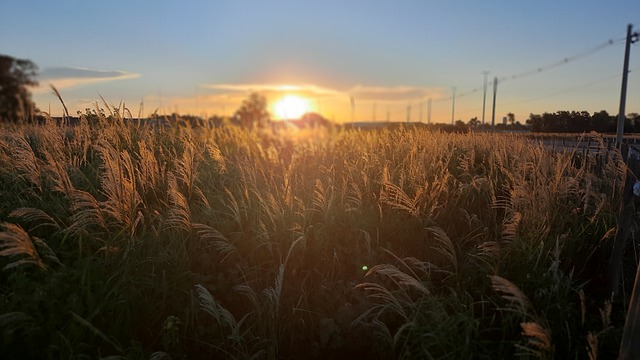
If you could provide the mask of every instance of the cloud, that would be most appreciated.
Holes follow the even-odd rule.
[[[287,92],[293,92],[306,97],[315,98],[342,98],[348,101],[352,96],[355,100],[364,101],[374,101],[401,102],[411,101],[417,99],[426,99],[431,98],[435,100],[449,96],[448,89],[437,87],[393,86],[372,86],[356,85],[348,89],[336,89],[332,88],[306,84],[302,85],[282,84],[226,84],[202,84],[201,87],[207,88],[213,90],[218,94],[227,93],[247,93],[253,91],[264,93],[268,96],[275,96]]]
[[[234,84],[224,83],[222,84],[201,84],[201,87],[213,90],[218,93],[231,92],[236,92],[246,93],[254,91],[263,93],[274,94],[281,94],[285,92],[295,92],[301,94],[299,95],[314,97],[337,96],[342,96],[345,94],[338,90],[321,86],[306,84],[261,84]]]
[[[66,89],[88,84],[106,82],[129,79],[137,78],[141,76],[140,74],[116,70],[98,70],[75,67],[55,67],[53,68],[45,68],[38,76],[38,80],[41,84],[36,91],[43,92],[49,90],[48,84],[52,84],[59,89]]]
[[[381,113],[384,105],[393,120],[404,113],[408,103],[416,104],[416,101],[441,100],[449,96],[449,88],[433,87],[420,87],[404,85],[394,86],[372,86],[356,85],[345,89],[341,89],[309,84],[259,83],[220,83],[216,84],[200,84],[202,90],[193,95],[171,96],[160,97],[156,94],[149,94],[144,97],[145,106],[150,109],[157,109],[159,113],[170,113],[175,111],[179,113],[231,115],[252,90],[266,96],[268,102],[272,105],[285,94],[292,93],[309,99],[312,107],[312,111],[318,112],[330,118],[341,119],[348,119],[352,117],[351,97],[359,110],[357,117],[373,116],[369,111],[371,104],[378,104]]]

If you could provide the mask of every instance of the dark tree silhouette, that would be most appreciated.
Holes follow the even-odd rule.
[[[270,115],[267,108],[267,101],[265,95],[254,92],[249,95],[249,97],[243,101],[239,109],[234,113],[234,120],[240,125],[244,127],[263,126],[269,122]]]
[[[543,126],[543,119],[541,115],[531,113],[529,117],[530,118],[526,120],[526,124],[530,126],[532,132],[542,132]]]
[[[632,113],[628,114],[628,118],[631,124],[632,128],[634,132],[640,132],[640,114],[633,112],[635,113]]]
[[[592,130],[602,133],[611,132],[615,132],[617,124],[616,117],[609,115],[607,111],[603,110],[599,112],[594,112],[591,118],[591,124]],[[631,130],[627,127],[625,127],[625,130]]]
[[[531,114],[527,122],[532,132],[564,132],[577,133],[595,131],[602,133],[615,132],[616,128],[616,118],[608,114],[605,110],[591,114],[586,111],[560,111],[553,113],[545,113],[541,115]],[[631,132],[635,130],[633,126],[634,123],[633,116],[625,118],[625,132]]]
[[[31,120],[35,118],[36,108],[31,98],[31,94],[28,87],[37,85],[35,78],[38,68],[32,61],[23,59],[17,59],[10,56],[0,54],[0,121],[18,121]]]
[[[469,128],[465,122],[461,120],[456,120],[455,123],[453,131],[465,133],[469,131]]]

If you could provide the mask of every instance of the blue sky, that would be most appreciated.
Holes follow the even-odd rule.
[[[249,91],[262,91],[272,103],[289,92],[307,98],[315,110],[336,121],[355,120],[406,120],[409,106],[410,121],[427,120],[427,100],[432,99],[432,122],[451,122],[453,86],[457,94],[454,117],[465,121],[482,115],[482,70],[490,71],[489,84],[494,76],[506,80],[498,85],[496,116],[499,120],[511,111],[523,122],[530,114],[565,110],[608,111],[614,115],[618,109],[626,27],[631,22],[640,31],[640,1],[455,1],[354,1],[141,1],[46,1],[27,0],[0,2],[0,53],[33,60],[40,68],[41,89],[35,89],[34,98],[41,109],[57,114],[61,108],[47,84],[54,84],[60,91],[71,112],[94,106],[100,95],[115,106],[123,101],[136,115],[142,101],[145,112],[231,115]],[[627,113],[640,111],[640,45],[632,45]],[[511,78],[515,74],[524,73],[594,49],[610,40],[614,42],[593,53],[531,76]],[[490,116],[491,86],[487,95],[487,120]],[[351,112],[351,97],[355,104],[355,114]]]

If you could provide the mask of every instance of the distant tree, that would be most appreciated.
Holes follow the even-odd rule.
[[[585,111],[559,111],[555,114],[556,116],[556,120],[554,126],[556,127],[555,132],[565,132],[578,133],[590,131],[590,123],[591,119],[589,113]]]
[[[468,132],[469,130],[469,128],[465,122],[461,120],[457,120],[455,121],[454,130],[456,132]]]
[[[31,120],[35,117],[36,109],[31,97],[31,93],[28,89],[29,86],[35,86],[38,84],[35,78],[38,68],[31,60],[17,59],[10,56],[0,54],[0,121],[16,121]]]
[[[633,112],[635,113],[631,113],[627,116],[629,119],[634,132],[640,132],[640,114]]]
[[[602,133],[613,132],[616,130],[616,119],[610,115],[609,115],[607,111],[603,110],[599,112],[594,112],[590,120],[591,126],[591,130]]]
[[[529,126],[532,132],[545,132],[578,133],[594,131],[602,133],[614,132],[616,128],[616,118],[604,111],[596,112],[591,115],[586,111],[560,111],[553,113],[545,113],[541,115],[530,114],[529,118],[526,122]],[[634,131],[634,121],[631,117],[627,117],[625,121],[625,132],[630,132]]]
[[[477,117],[472,117],[468,122],[468,124],[470,128],[474,128],[478,126],[480,123],[480,119],[479,121]]]
[[[515,123],[515,114],[511,112],[510,111],[507,115],[507,120],[510,125],[514,125]]]
[[[249,97],[243,101],[239,109],[235,112],[234,117],[235,121],[240,125],[244,127],[263,126],[269,122],[270,116],[267,107],[267,101],[265,95],[254,92],[249,95]]]
[[[526,124],[529,125],[532,132],[540,132],[542,131],[543,123],[542,116],[540,115],[531,113],[529,117],[530,118],[526,120]]]

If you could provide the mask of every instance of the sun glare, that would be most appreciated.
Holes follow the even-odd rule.
[[[303,115],[311,110],[310,107],[309,100],[296,95],[288,94],[276,101],[273,107],[276,117],[281,120],[294,119],[298,119]]]

